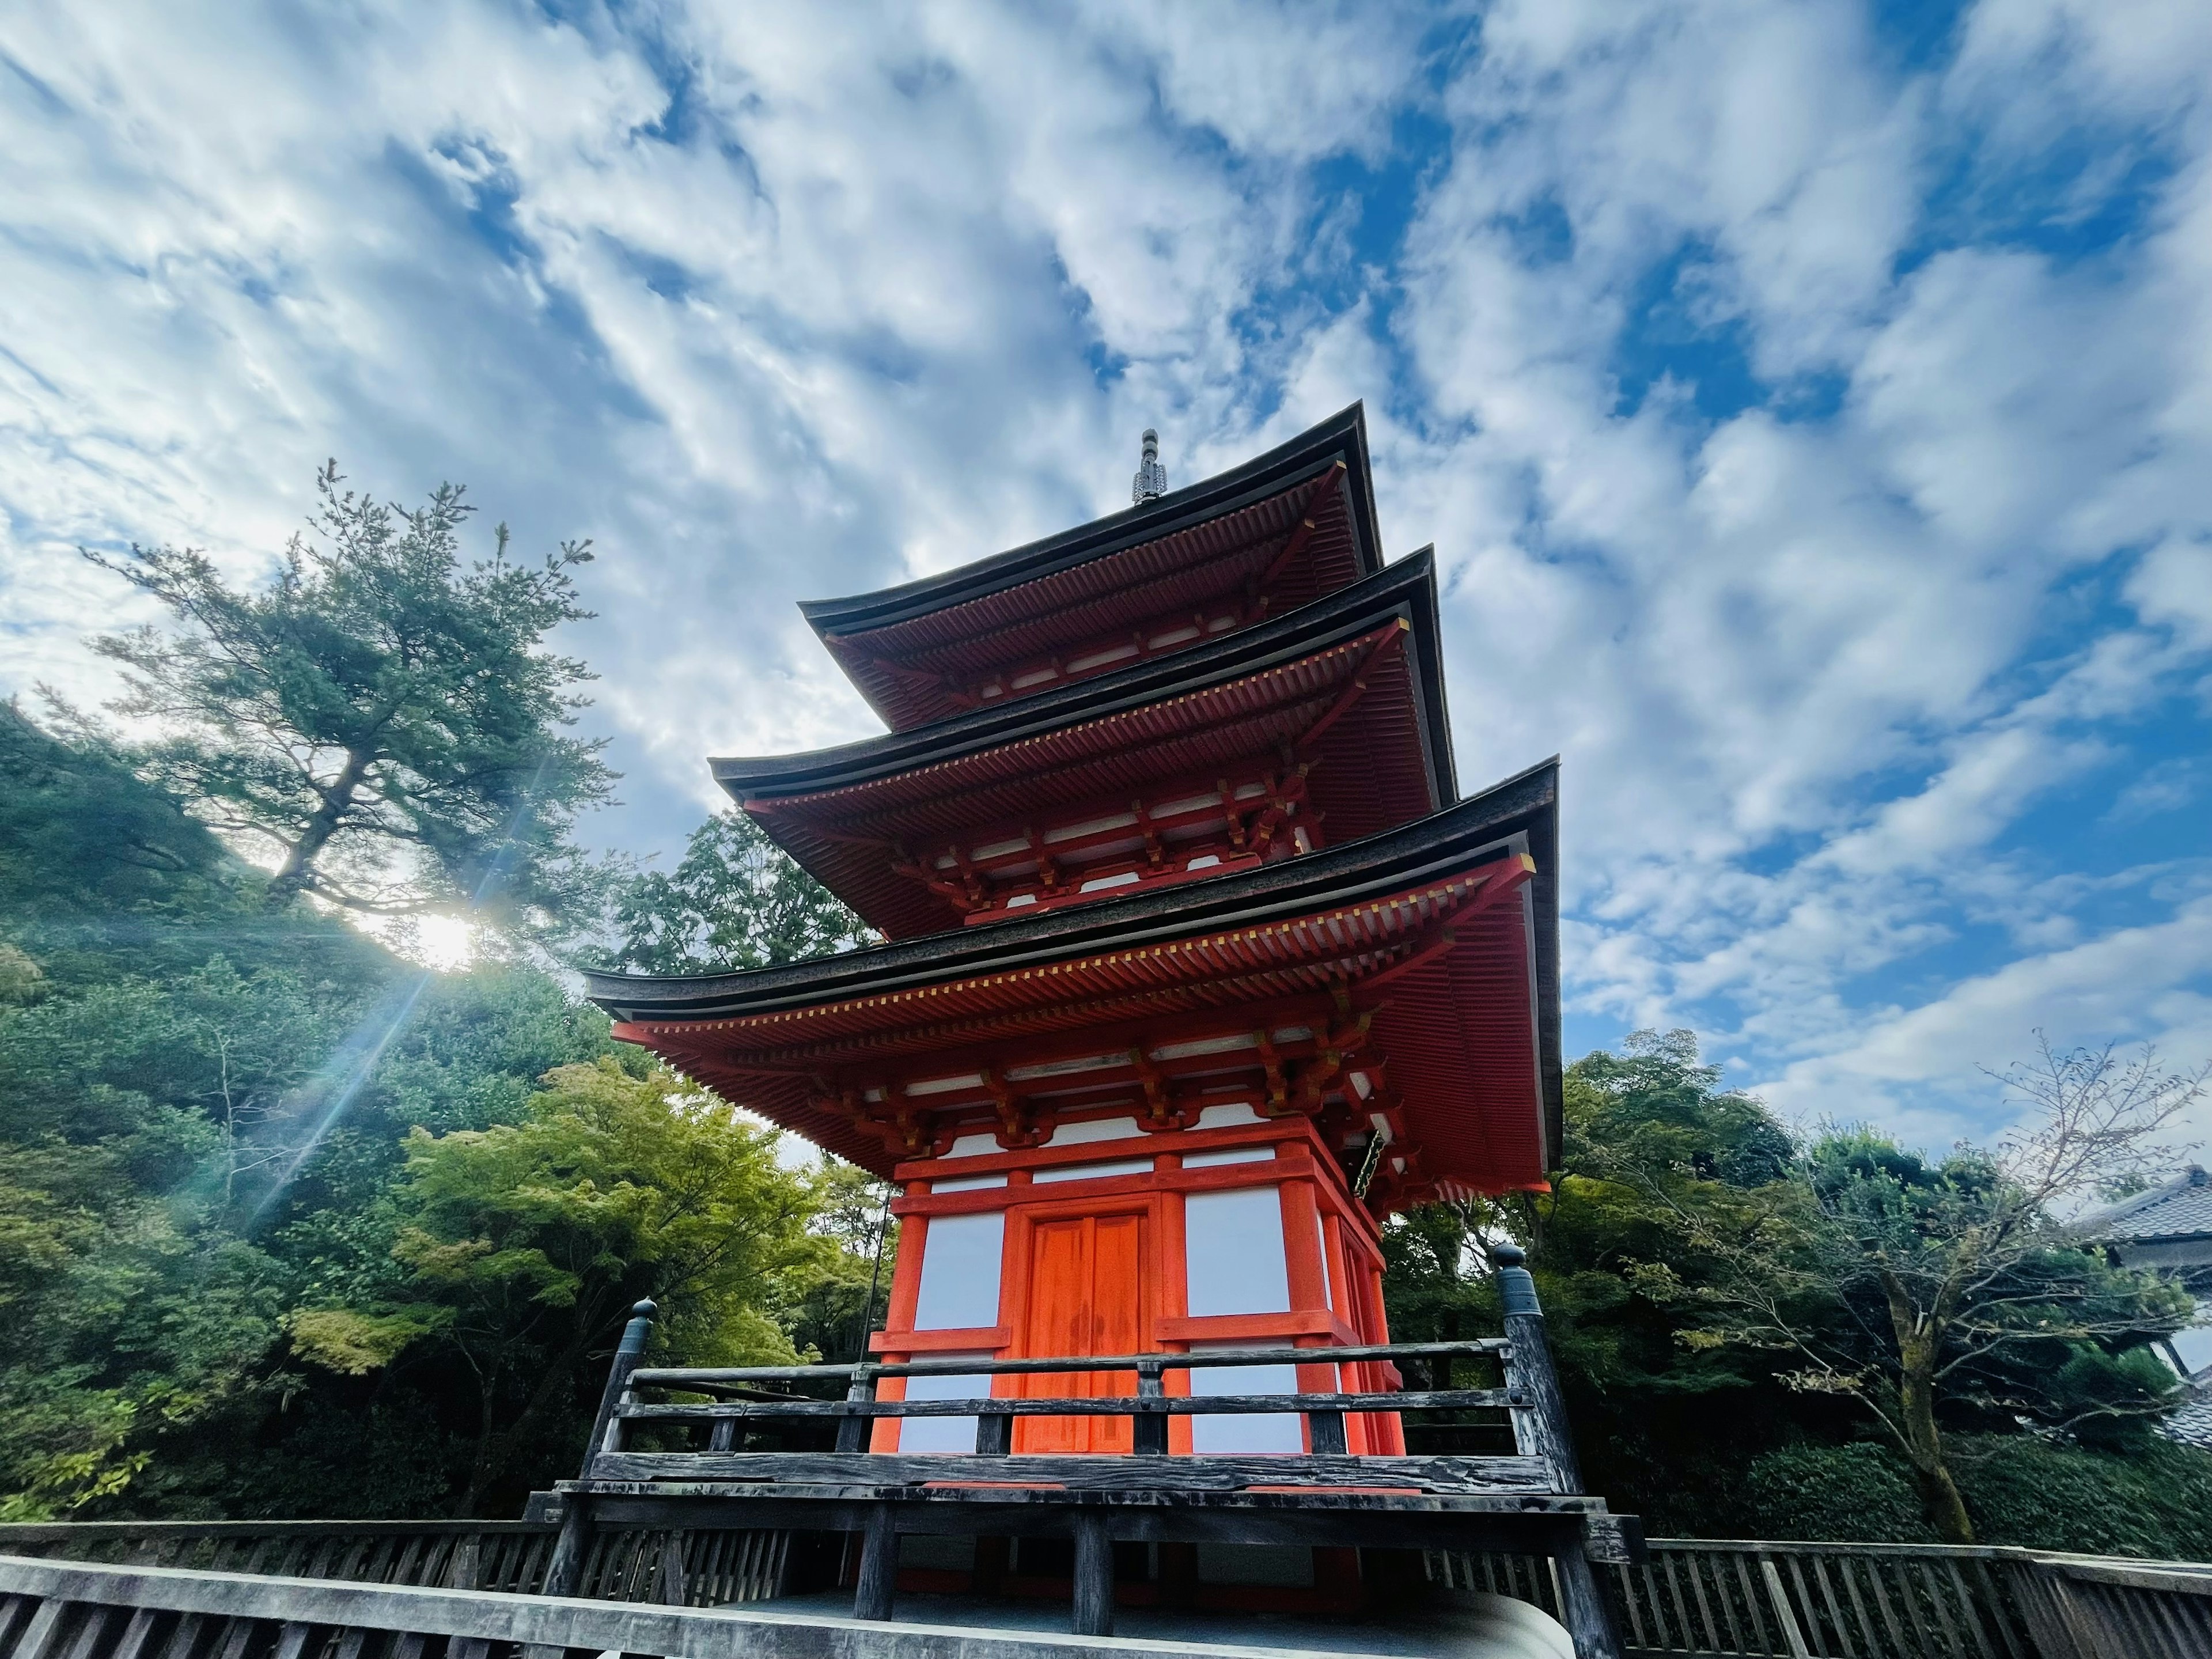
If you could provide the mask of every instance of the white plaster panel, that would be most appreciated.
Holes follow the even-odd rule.
[[[1184,1201],[1188,1313],[1193,1316],[1290,1311],[1291,1307],[1279,1189],[1273,1185],[1188,1194]]]
[[[966,1416],[901,1419],[898,1450],[902,1452],[974,1453],[978,1419]],[[956,1375],[908,1377],[905,1397],[911,1400],[940,1400],[988,1397],[992,1378],[988,1375]],[[988,1359],[989,1352],[932,1355],[932,1358],[960,1359]]]
[[[1181,1164],[1185,1169],[1211,1168],[1273,1160],[1277,1153],[1273,1146],[1232,1148],[1185,1155]]]
[[[927,1222],[914,1328],[928,1330],[996,1326],[998,1322],[1005,1218],[1002,1211],[981,1214],[935,1217]]]
[[[1215,1454],[1276,1453],[1298,1454],[1304,1449],[1300,1418],[1295,1413],[1227,1416],[1195,1415],[1191,1419],[1194,1452]],[[1194,1396],[1297,1393],[1297,1368],[1290,1364],[1194,1369],[1188,1373]],[[1251,1341],[1192,1344],[1192,1352],[1198,1352],[1255,1346]]]
[[[1235,1103],[1206,1106],[1201,1109],[1196,1126],[1200,1129],[1260,1123],[1262,1120],[1249,1103]]]
[[[1060,1124],[1044,1145],[1048,1147],[1076,1145],[1098,1141],[1134,1138],[1144,1133],[1133,1117],[1091,1120]]]
[[[1152,1172],[1154,1166],[1152,1158],[1146,1158],[1084,1164],[1055,1166],[1038,1169],[1031,1176],[1035,1184],[1104,1178]]]

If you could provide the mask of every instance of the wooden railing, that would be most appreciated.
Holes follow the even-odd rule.
[[[611,1383],[593,1462],[629,1450],[632,1431],[645,1425],[705,1433],[685,1450],[773,1458],[747,1450],[747,1431],[792,1424],[833,1424],[839,1454],[862,1453],[874,1419],[975,1419],[974,1455],[1010,1456],[1016,1417],[1122,1418],[1130,1420],[1134,1456],[1165,1455],[1170,1418],[1248,1415],[1303,1415],[1311,1456],[1347,1456],[1346,1416],[1490,1410],[1509,1413],[1515,1457],[1460,1459],[1469,1466],[1497,1462],[1507,1486],[1572,1491],[1553,1428],[1534,1389],[1516,1384],[1516,1357],[1503,1338],[1448,1342],[1328,1348],[1270,1347],[1200,1352],[999,1359],[936,1359],[907,1363],[702,1368],[639,1367]],[[1168,1395],[1167,1373],[1206,1370],[1358,1364],[1434,1367],[1428,1389],[1250,1395]],[[955,1378],[961,1381],[1085,1374],[1121,1373],[1136,1378],[1135,1395],[1023,1397],[989,1393],[966,1398],[880,1399],[878,1386],[886,1379]],[[1437,1386],[1442,1368],[1463,1357],[1493,1360],[1508,1370],[1508,1387],[1473,1389]],[[708,1404],[655,1402],[638,1397],[646,1391],[723,1396]],[[1159,1469],[1118,1465],[1132,1484],[1158,1479]],[[811,1386],[843,1390],[842,1398],[817,1398],[792,1391]],[[1276,1455],[1265,1478],[1279,1482],[1285,1468]],[[775,1466],[763,1460],[750,1466],[767,1476]]]
[[[559,1529],[550,1522],[133,1522],[0,1525],[0,1554],[90,1563],[525,1594],[541,1593]],[[788,1554],[789,1533],[773,1529],[606,1528],[596,1531],[572,1594],[586,1598],[702,1607],[763,1600],[781,1592]]]
[[[2212,1566],[2070,1556],[2002,1547],[1651,1540],[1644,1564],[1619,1566],[1603,1576],[1628,1659],[2204,1659],[2212,1655]],[[1455,1588],[1491,1590],[1556,1609],[1559,1594],[1544,1557],[1431,1553],[1430,1577]]]
[[[543,1578],[547,1594],[569,1594],[602,1517],[680,1529],[710,1504],[731,1523],[845,1531],[858,1535],[854,1615],[870,1621],[893,1617],[901,1532],[1073,1540],[1072,1631],[1082,1636],[1111,1633],[1116,1601],[1115,1545],[1188,1542],[1409,1549],[1527,1547],[1550,1554],[1561,1620],[1586,1659],[1618,1659],[1620,1650],[1592,1564],[1637,1559],[1638,1527],[1583,1491],[1534,1285],[1516,1246],[1495,1249],[1504,1335],[1457,1342],[796,1366],[674,1367],[645,1364],[655,1306],[640,1302],[617,1347],[579,1478],[558,1488],[562,1532]],[[1501,1413],[1510,1453],[1414,1455],[1351,1451],[1346,1418],[1469,1410]],[[1378,1370],[1389,1388],[1254,1395],[1170,1395],[1165,1378],[1177,1370],[1349,1366]],[[1173,1417],[1295,1415],[1304,1418],[1303,1449],[1276,1453],[1169,1455]],[[1019,1417],[1127,1419],[1131,1454],[1016,1452],[1012,1424]],[[975,1425],[968,1451],[870,1453],[871,1426],[882,1419],[969,1419]],[[999,1395],[999,1377],[1118,1374],[1135,1378],[1133,1395]],[[961,1399],[878,1398],[882,1380],[931,1378],[981,1383],[983,1393]],[[757,1447],[763,1430],[834,1426],[834,1450]],[[1502,1388],[1453,1389],[1449,1366],[1477,1357],[1499,1368]],[[1427,1389],[1406,1390],[1401,1366],[1429,1366]],[[807,1388],[843,1391],[842,1398],[809,1397]]]
[[[1644,1565],[1617,1567],[1602,1577],[1630,1659],[2203,1659],[2212,1653],[2212,1566],[2068,1556],[2007,1548],[1654,1540]],[[555,1528],[538,1522],[114,1522],[0,1526],[0,1559],[156,1570],[157,1578],[277,1576],[288,1580],[530,1595],[541,1583]],[[583,1595],[618,1602],[696,1607],[764,1600],[778,1593],[790,1539],[777,1531],[606,1529],[599,1536]],[[1561,1609],[1553,1559],[1541,1554],[1430,1553],[1428,1576],[1448,1587],[1491,1591],[1529,1601],[1557,1617]],[[166,1641],[128,1656],[106,1652],[15,1648],[11,1659],[162,1659]],[[0,1559],[0,1596],[20,1594],[9,1563]],[[329,1643],[295,1659],[339,1659]],[[0,1614],[0,1659],[10,1656],[4,1613]],[[282,1598],[261,1618],[283,1622]],[[234,1589],[235,1607],[263,1606]],[[228,1650],[219,1644],[198,1650],[211,1659]],[[625,1651],[650,1650],[625,1637]],[[380,1659],[374,1648],[350,1659]],[[159,1607],[180,1615],[173,1597]]]
[[[865,1627],[753,1609],[650,1607],[496,1592],[0,1557],[0,1659],[592,1659],[602,1654],[688,1659],[1108,1659],[1127,1647],[988,1631],[941,1632],[897,1626]]]

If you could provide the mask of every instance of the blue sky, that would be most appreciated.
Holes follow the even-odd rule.
[[[1543,0],[1480,7],[1113,4],[185,6],[19,3],[0,18],[0,688],[110,689],[81,637],[133,611],[71,549],[140,539],[204,544],[244,580],[268,568],[331,454],[358,485],[409,500],[450,477],[529,547],[589,534],[596,710],[627,781],[593,834],[639,852],[672,849],[714,800],[702,756],[804,749],[874,730],[792,607],[957,563],[1120,506],[1142,426],[1158,426],[1173,482],[1200,477],[1364,397],[1390,552],[1438,547],[1461,773],[1471,785],[1564,754],[1570,1051],[1678,1023],[1790,1114],[1874,1119],[1929,1145],[2000,1127],[2005,1108],[1986,1078],[2046,1029],[2057,1042],[2154,1040],[2178,1062],[2212,1051],[2212,9],[2173,0],[1984,0],[1973,6]]]

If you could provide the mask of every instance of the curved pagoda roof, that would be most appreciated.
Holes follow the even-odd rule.
[[[1360,1064],[1379,1067],[1406,1130],[1391,1149],[1407,1156],[1377,1190],[1383,1205],[1540,1185],[1559,1144],[1560,1096],[1557,915],[1557,760],[1448,808],[1378,834],[1205,881],[748,973],[677,978],[587,974],[587,995],[623,1023],[617,1029],[729,1098],[883,1176],[929,1145],[929,1116],[953,1105],[950,1092],[902,1103],[921,1119],[900,1124],[884,1090],[866,1086],[901,1069],[918,1076],[935,1054],[967,1067],[1002,1043],[1011,1060],[1037,1060],[1058,1033],[1088,1053],[1125,1029],[1140,1046],[1167,1021],[1229,1030],[1259,1020],[1251,1046],[1264,1052],[1284,1008],[1307,999],[1316,1029],[1338,1018],[1364,1019]],[[1128,1092],[1171,1051],[1131,1048]]]
[[[869,923],[895,939],[940,931],[973,909],[935,878],[954,860],[942,848],[1036,847],[1085,828],[1085,808],[1109,810],[1097,823],[1134,825],[1133,794],[1220,817],[1219,808],[1200,805],[1240,767],[1265,769],[1278,789],[1288,772],[1330,841],[1359,839],[1440,809],[1457,797],[1440,660],[1433,560],[1426,549],[1328,598],[1237,633],[914,730],[799,756],[713,761],[714,777],[776,842]],[[1103,846],[1136,832],[1107,828]]]
[[[905,731],[998,701],[1012,699],[1284,613],[1374,574],[1382,566],[1361,404],[1355,404],[1280,447],[1229,471],[1092,522],[934,576],[855,597],[802,603],[801,611],[842,670],[893,731]]]

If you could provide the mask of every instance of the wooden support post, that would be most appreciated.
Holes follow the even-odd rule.
[[[1504,1360],[1509,1394],[1525,1395],[1528,1404],[1510,1411],[1518,1449],[1524,1455],[1541,1457],[1550,1468],[1555,1488],[1564,1493],[1580,1493],[1583,1487],[1560,1389],[1550,1354],[1544,1316],[1524,1252],[1512,1244],[1500,1244],[1490,1252],[1498,1279],[1509,1347]],[[1621,1649],[1608,1607],[1590,1564],[1585,1528],[1577,1528],[1553,1557],[1562,1601],[1561,1615],[1573,1639],[1577,1659],[1620,1659]]]
[[[840,1453],[857,1453],[866,1451],[873,1419],[860,1415],[850,1415],[839,1419],[836,1449]],[[847,1400],[856,1402],[872,1402],[876,1397],[876,1381],[872,1366],[857,1368],[848,1388]]]
[[[1137,1455],[1167,1455],[1169,1420],[1165,1413],[1137,1413],[1133,1419],[1133,1450]],[[1138,1372],[1138,1397],[1141,1399],[1164,1398],[1163,1367],[1158,1360],[1139,1363]]]
[[[1345,1415],[1342,1412],[1314,1412],[1307,1414],[1311,1454],[1346,1455],[1347,1450]]]
[[[657,1306],[648,1299],[635,1304],[614,1356],[582,1465],[581,1478],[590,1480],[594,1462],[602,1452],[622,1450],[626,1441],[626,1424],[616,1413],[630,1397],[629,1378],[641,1363]],[[540,1593],[565,1597],[577,1594],[591,1540],[590,1503],[580,1493],[566,1494],[562,1526]]]
[[[158,1615],[154,1609],[142,1607],[134,1611],[109,1659],[143,1659],[148,1651],[155,1623]]]
[[[898,1546],[895,1512],[890,1504],[880,1501],[871,1508],[863,1537],[853,1616],[862,1620],[889,1620],[892,1615],[897,1566]]]
[[[586,1558],[590,1547],[592,1528],[588,1512],[589,1501],[582,1493],[573,1491],[563,1494],[563,1510],[561,1526],[539,1593],[550,1596],[568,1597],[578,1594]]]
[[[480,1572],[480,1548],[478,1538],[472,1534],[463,1539],[455,1547],[442,1580],[445,1587],[465,1589],[477,1589]]]
[[[615,1415],[618,1407],[629,1401],[630,1375],[640,1367],[657,1306],[648,1299],[635,1303],[614,1356],[586,1450],[580,1478],[590,1479],[592,1462],[600,1452],[623,1450],[627,1432],[625,1421]]]
[[[711,1431],[708,1449],[716,1452],[727,1452],[736,1449],[738,1421],[734,1417],[725,1417],[715,1420]]]
[[[1528,1405],[1511,1411],[1517,1449],[1523,1455],[1542,1457],[1552,1466],[1559,1492],[1578,1494],[1583,1489],[1561,1392],[1550,1353],[1545,1321],[1532,1277],[1525,1267],[1525,1253],[1516,1246],[1501,1243],[1491,1251],[1501,1291],[1504,1330],[1510,1346],[1504,1361],[1509,1392],[1527,1395]]]
[[[981,1413],[978,1418],[975,1449],[978,1455],[1004,1456],[1011,1455],[1011,1442],[1014,1419],[1011,1413]]]
[[[1622,1651],[1607,1603],[1586,1553],[1581,1536],[1574,1534],[1553,1558],[1561,1598],[1561,1617],[1572,1639],[1577,1659],[1622,1659]]]
[[[664,1534],[662,1551],[659,1564],[653,1601],[661,1605],[682,1607],[689,1604],[689,1580],[684,1557],[687,1535],[683,1530],[672,1529]]]
[[[1113,1634],[1115,1609],[1114,1553],[1105,1512],[1100,1508],[1085,1504],[1076,1509],[1073,1517],[1074,1540],[1073,1633],[1085,1636],[1106,1636]]]

